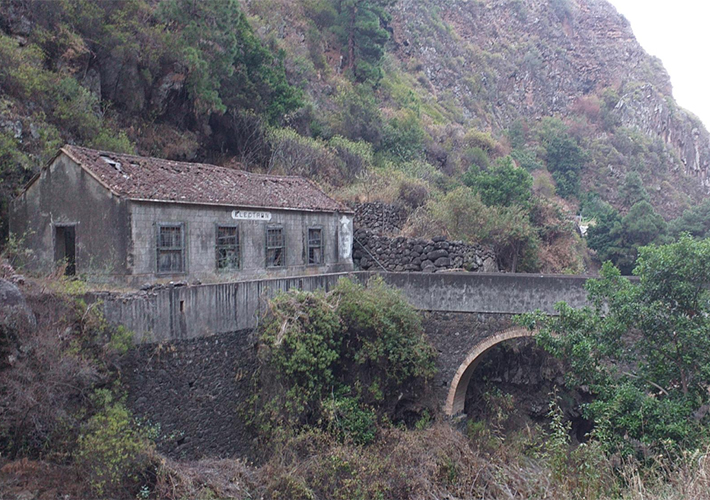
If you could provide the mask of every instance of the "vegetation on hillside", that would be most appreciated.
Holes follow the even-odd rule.
[[[597,223],[591,228],[589,244],[601,261],[610,259],[626,273],[631,271],[639,245],[667,241],[684,230],[684,224],[702,224],[700,212],[665,225],[693,204],[693,182],[670,168],[678,162],[662,142],[623,125],[616,104],[637,85],[631,81],[618,88],[601,88],[577,99],[564,113],[533,120],[521,114],[502,121],[493,118],[489,100],[495,98],[489,83],[461,78],[470,95],[464,106],[476,116],[463,117],[458,96],[435,91],[419,60],[394,39],[393,14],[398,4],[391,0],[315,0],[252,2],[233,0],[184,1],[2,0],[0,12],[0,125],[0,237],[6,232],[8,202],[64,142],[170,158],[229,163],[237,159],[245,168],[313,177],[334,195],[352,203],[377,199],[405,206],[410,216],[409,233],[432,237],[443,228],[453,236],[496,247],[503,270],[575,273],[584,269],[588,251],[570,221],[579,213]],[[476,52],[477,71],[492,82],[505,64],[498,51],[514,51],[512,47],[477,48],[457,59],[442,45],[441,61],[451,72],[467,72],[461,62]],[[418,35],[407,42],[419,46],[427,36],[438,43],[455,39],[461,28],[434,16],[429,20],[412,20],[402,32]],[[480,220],[465,229],[443,215],[453,201]],[[577,11],[554,5],[547,29],[553,34],[555,22],[573,22]],[[541,53],[520,63],[535,76]],[[501,9],[513,9],[517,23],[528,8],[515,2]],[[433,0],[418,7],[437,11]]]
[[[442,419],[425,386],[434,369],[435,354],[422,331],[418,314],[394,291],[376,279],[365,287],[343,279],[330,293],[292,292],[280,295],[270,303],[260,324],[259,361],[254,397],[240,411],[254,423],[263,460],[258,466],[231,459],[191,461],[169,459],[156,450],[162,439],[159,426],[134,417],[126,405],[120,378],[121,357],[130,349],[131,333],[109,328],[95,307],[81,301],[81,282],[58,280],[23,287],[38,319],[38,325],[16,320],[0,322],[1,378],[3,390],[0,396],[0,490],[10,495],[51,489],[74,498],[157,499],[203,498],[369,498],[402,499],[483,496],[490,498],[702,498],[710,485],[710,464],[707,459],[708,378],[708,267],[710,243],[685,236],[672,245],[639,249],[638,283],[631,282],[608,264],[588,289],[594,306],[576,311],[562,306],[560,317],[530,316],[524,320],[540,329],[540,344],[565,360],[569,371],[568,386],[583,385],[590,398],[582,411],[595,425],[581,444],[573,438],[558,395],[551,393],[547,420],[511,430],[508,421],[517,417],[515,397],[491,390],[484,394],[486,419],[468,421],[461,431]]]

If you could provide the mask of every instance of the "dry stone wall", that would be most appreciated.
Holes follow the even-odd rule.
[[[128,403],[134,413],[146,421],[159,426],[160,432],[158,444],[161,451],[175,458],[198,459],[209,456],[253,458],[253,445],[255,437],[245,422],[244,406],[248,401],[252,383],[251,376],[257,366],[255,346],[256,338],[252,329],[201,338],[182,340],[158,344],[145,344],[132,349],[123,361],[122,368],[124,382],[128,390]]]
[[[431,240],[417,238],[393,237],[378,235],[369,230],[361,228],[356,230],[353,257],[354,263],[362,270],[401,272],[432,272],[459,269],[475,272],[498,272],[494,251],[478,245],[471,245],[458,241],[447,241],[445,237],[436,237]]]
[[[458,241],[449,241],[443,236],[431,239],[413,238],[397,236],[406,222],[406,211],[401,207],[380,202],[371,202],[358,205],[355,210],[354,224],[355,232],[353,259],[356,266],[363,270],[398,272],[433,272],[456,269],[477,272],[498,272],[495,255],[492,249],[476,245],[471,245]]]
[[[407,217],[404,209],[399,207],[381,202],[370,202],[358,205],[355,210],[354,223],[354,227],[366,229],[378,234],[396,234],[400,232],[404,225]]]

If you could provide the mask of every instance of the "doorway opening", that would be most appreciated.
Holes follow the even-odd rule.
[[[65,264],[65,275],[72,276],[76,274],[76,225],[55,226],[55,260],[56,262]]]

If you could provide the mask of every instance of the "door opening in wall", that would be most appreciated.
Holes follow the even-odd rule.
[[[55,261],[65,265],[65,275],[72,276],[76,274],[76,225],[68,225],[64,226],[55,226]]]

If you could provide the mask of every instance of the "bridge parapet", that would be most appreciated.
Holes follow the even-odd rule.
[[[554,305],[562,301],[575,308],[587,305],[587,294],[583,287],[588,277],[584,276],[492,273],[385,273],[381,274],[389,284],[401,290],[416,309],[433,311],[504,314],[518,314],[540,310],[549,314],[555,314]]]
[[[587,304],[585,286],[586,277],[574,276],[490,273],[390,273],[354,272],[191,286],[170,286],[147,292],[124,294],[101,293],[94,298],[104,301],[104,314],[110,323],[124,326],[135,333],[137,341],[154,343],[200,337],[243,330],[256,327],[264,298],[272,298],[277,292],[298,289],[310,291],[332,289],[340,278],[347,277],[363,282],[379,273],[389,284],[400,289],[411,304],[419,310],[434,311],[499,314],[519,314],[539,309],[552,315],[556,302],[564,301],[574,308]]]

